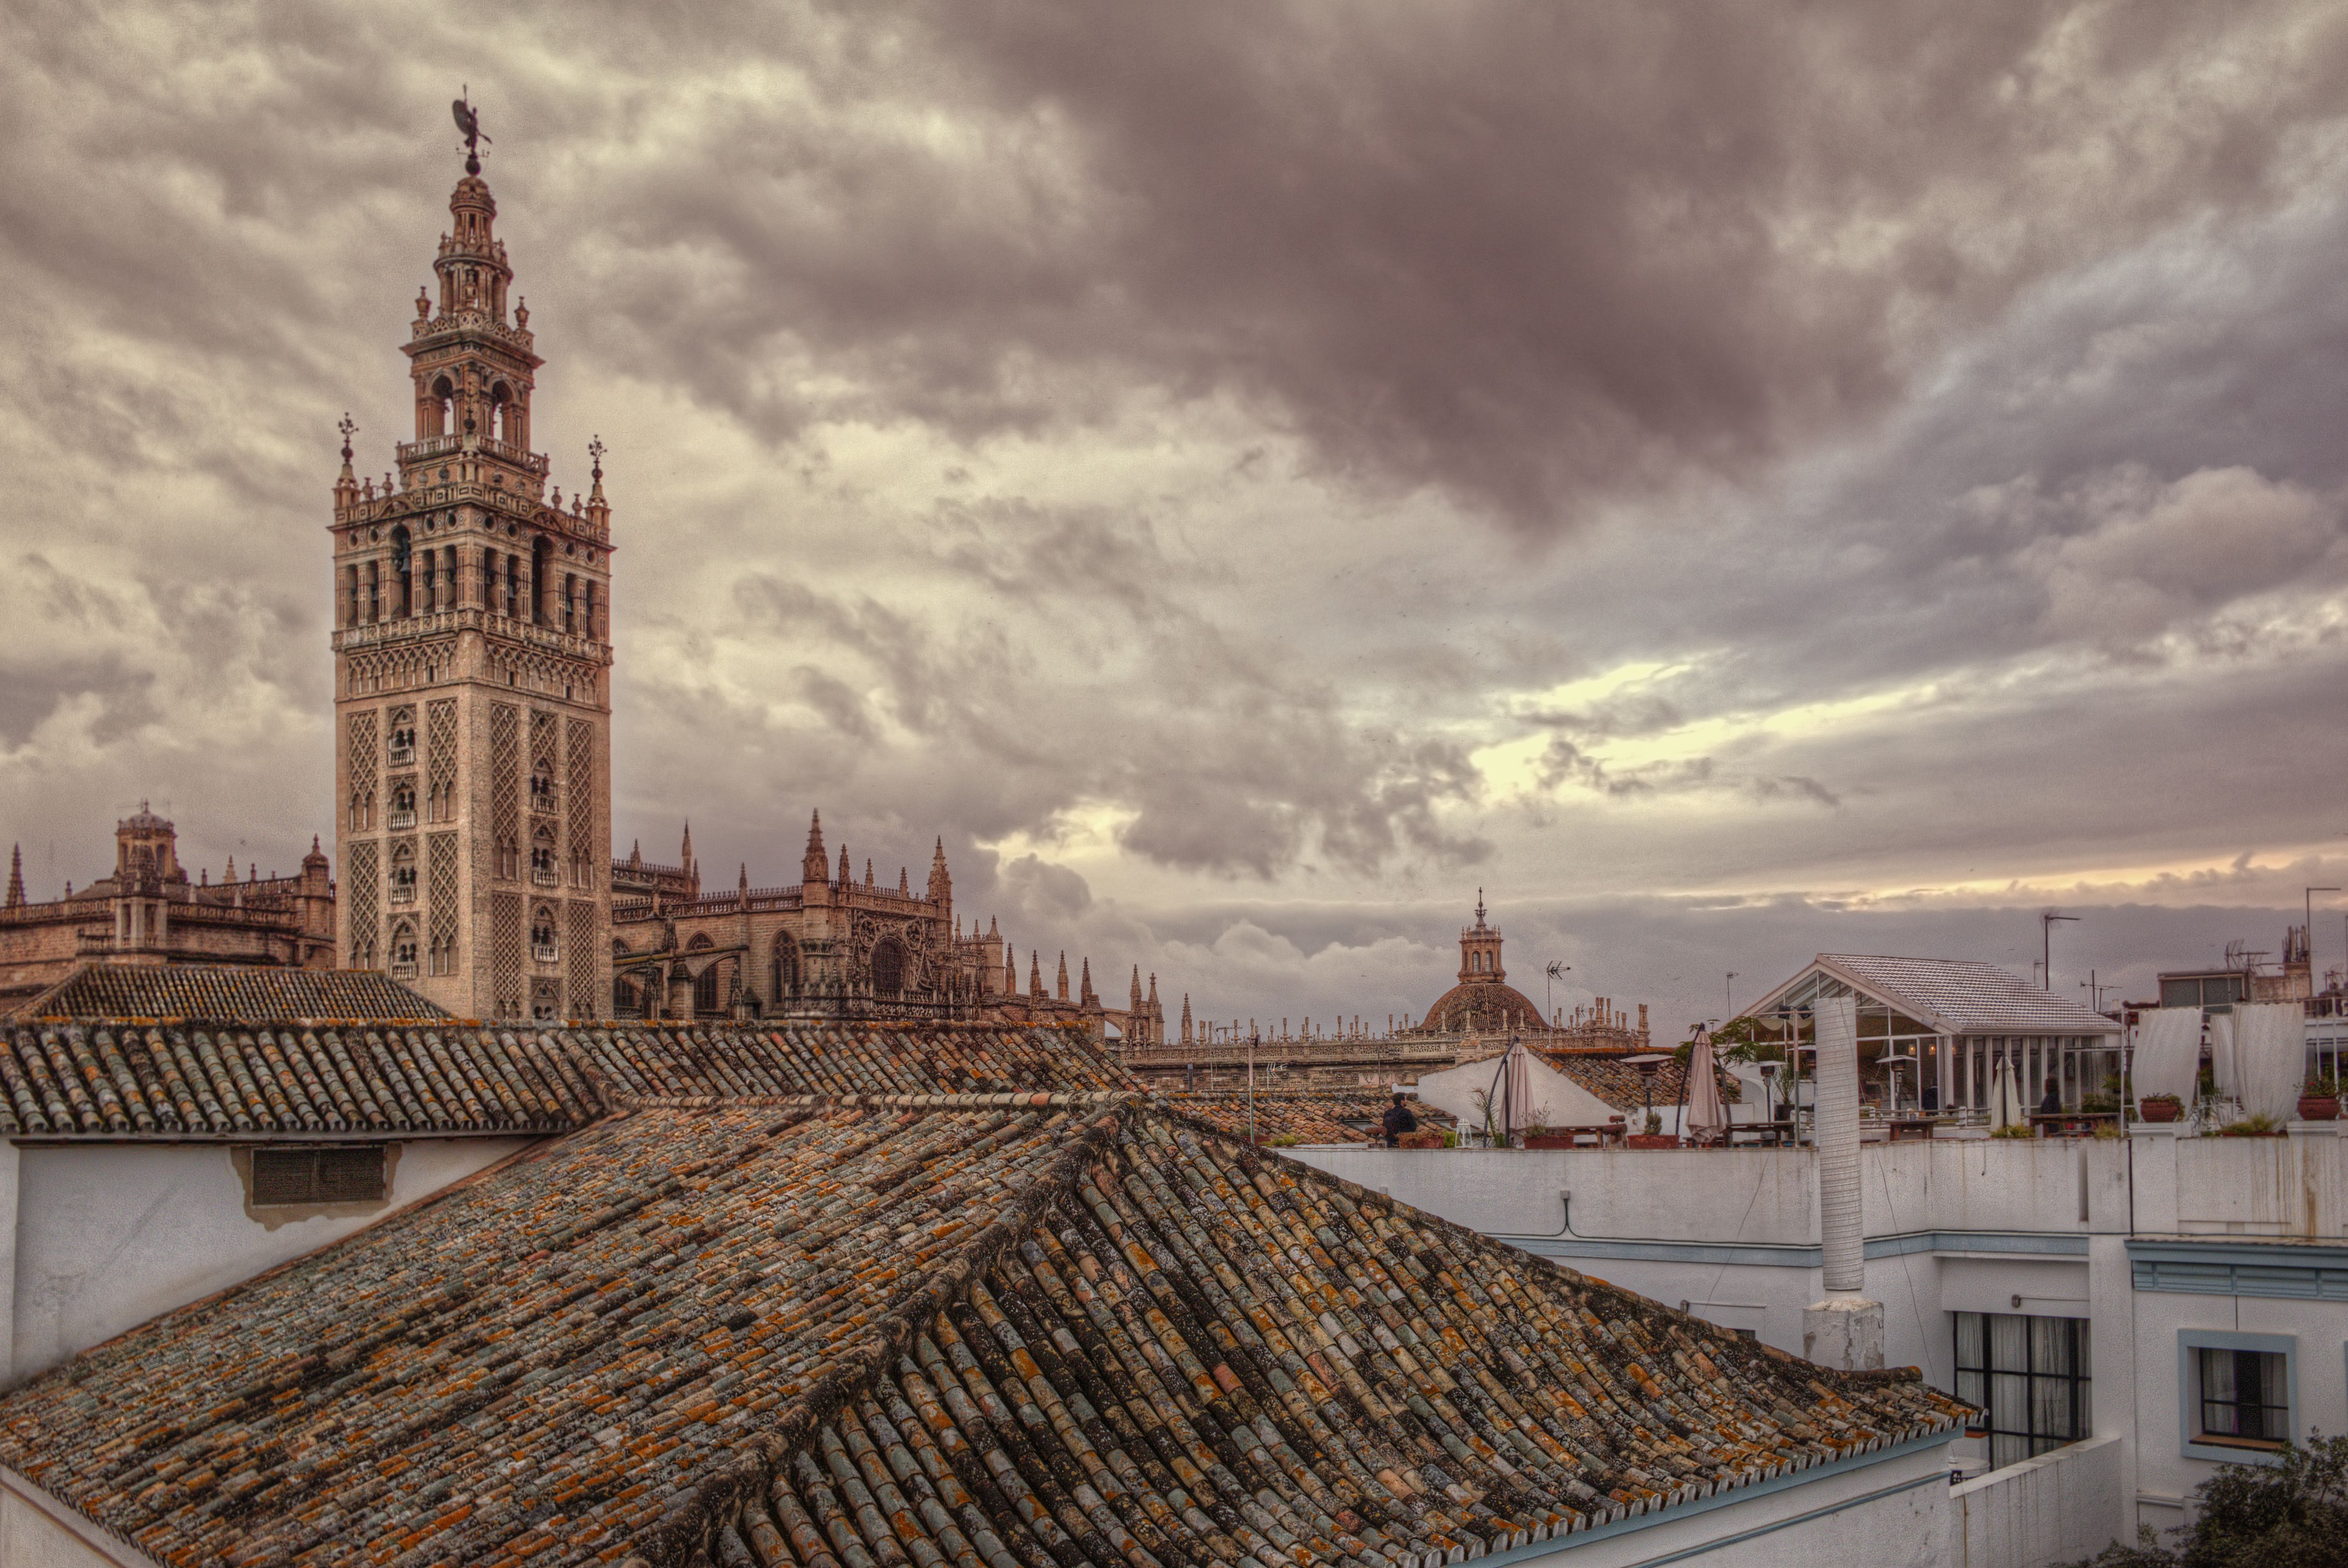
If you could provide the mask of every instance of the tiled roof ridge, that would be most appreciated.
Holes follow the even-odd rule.
[[[1031,1233],[1039,1221],[1074,1193],[1086,1171],[1107,1154],[1128,1107],[1118,1103],[1067,1142],[1029,1185],[1004,1205],[979,1233],[935,1267],[852,1343],[838,1350],[808,1388],[791,1400],[764,1429],[737,1447],[734,1462],[712,1472],[681,1494],[662,1520],[635,1538],[622,1568],[664,1568],[687,1562],[746,1501],[762,1495],[790,1459],[819,1439],[819,1431],[902,1358],[948,1306],[961,1301],[1004,1253]],[[872,1097],[896,1099],[960,1097]]]
[[[607,1101],[613,1111],[646,1109],[696,1110],[747,1107],[874,1109],[928,1110],[959,1110],[1008,1109],[1085,1109],[1096,1106],[1134,1104],[1145,1099],[1140,1090],[1115,1090],[986,1092],[960,1094],[891,1094],[850,1093],[783,1095],[644,1097],[613,1093]]]
[[[806,1392],[797,1397],[765,1430],[736,1448],[735,1460],[681,1491],[662,1519],[634,1537],[619,1568],[665,1568],[717,1559],[716,1539],[770,1488],[790,1460],[817,1442],[834,1417],[870,1391],[945,1311],[983,1284],[996,1261],[1073,1192],[1104,1158],[1134,1109],[1227,1145],[1234,1164],[1251,1178],[1266,1166],[1430,1234],[1453,1252],[1490,1259],[1504,1270],[1544,1264],[1581,1291],[1612,1298],[1632,1315],[1649,1315],[1710,1339],[1724,1334],[1717,1325],[1547,1258],[1529,1253],[1344,1178],[1237,1141],[1210,1125],[1195,1122],[1155,1098],[1144,1104],[1121,1104],[1076,1136],[976,1238],[931,1272],[859,1340],[841,1350]],[[1478,1522],[1499,1530],[1471,1556],[1595,1528],[1632,1515],[1653,1513],[1820,1464],[1851,1459],[1955,1426],[1954,1417],[1839,1441],[1826,1434],[1809,1441],[1811,1457],[1586,1512],[1568,1522],[1519,1528],[1497,1513]],[[1921,1383],[1921,1369],[1910,1367],[1847,1373],[1812,1365],[1776,1346],[1756,1344],[1746,1348],[1784,1367],[1807,1369],[1814,1390],[1831,1395],[1830,1383],[1874,1387]],[[1455,1550],[1447,1548],[1390,1561],[1390,1568],[1441,1568]],[[1491,1500],[1511,1513],[1527,1511],[1496,1492]]]

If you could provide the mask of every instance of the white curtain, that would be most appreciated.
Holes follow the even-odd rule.
[[[2239,1096],[2240,1089],[2235,1043],[2235,1016],[2225,1013],[2210,1016],[2208,1021],[2209,1052],[2214,1087],[2221,1096]]]
[[[2295,1002],[2237,1006],[2234,1013],[2233,1052],[2236,1089],[2247,1114],[2263,1113],[2281,1121],[2291,1118],[2307,1071],[2302,1006]]]
[[[2198,1076],[2203,1019],[2199,1006],[2144,1010],[2140,1015],[2131,1068],[2131,1081],[2135,1095],[2172,1094],[2189,1105]]]

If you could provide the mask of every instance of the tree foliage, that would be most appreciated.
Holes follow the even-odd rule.
[[[2147,1526],[2134,1547],[2116,1544],[2075,1568],[2336,1568],[2348,1562],[2348,1438],[2314,1435],[2306,1447],[2288,1446],[2272,1464],[2226,1464],[2195,1491],[2199,1511],[2190,1524],[2167,1532],[2179,1542],[2176,1548],[2160,1546]]]

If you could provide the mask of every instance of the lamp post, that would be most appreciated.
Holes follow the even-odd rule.
[[[2304,923],[2302,927],[2303,938],[2306,944],[2310,982],[2310,994],[2313,995],[2315,974],[2313,964],[2312,900],[2314,892],[2331,892],[2343,891],[2338,887],[2309,887],[2304,890]]]
[[[1671,1058],[1656,1052],[1624,1057],[1627,1064],[1637,1068],[1643,1078],[1643,1112],[1642,1133],[1653,1119],[1652,1098],[1653,1082],[1661,1065]]]
[[[1725,998],[1725,1021],[1734,1020],[1735,1016],[1733,1002],[1733,981],[1739,976],[1740,972],[1725,972],[1724,985]]]
[[[2049,911],[2042,913],[2040,917],[2042,925],[2042,988],[2051,994],[2051,924],[2057,922],[2078,922],[2081,918]]]

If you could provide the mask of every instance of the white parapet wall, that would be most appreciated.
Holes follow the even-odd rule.
[[[2122,1517],[2122,1440],[2116,1434],[2093,1438],[1991,1472],[1951,1489],[1952,1568],[2046,1568],[2085,1561],[2101,1552],[2114,1538],[2112,1522]]]

